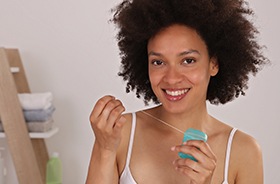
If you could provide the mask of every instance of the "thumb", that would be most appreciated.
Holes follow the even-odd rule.
[[[114,126],[114,129],[117,131],[121,131],[122,129],[122,128],[126,122],[126,118],[123,116],[121,116],[116,122]]]

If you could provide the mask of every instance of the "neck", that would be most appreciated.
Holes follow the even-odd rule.
[[[179,129],[183,131],[187,130],[189,128],[193,128],[204,131],[206,130],[211,118],[207,112],[206,103],[205,106],[185,112],[173,113],[168,111],[162,106],[157,107],[155,112],[154,115],[158,118],[167,123],[178,128]]]

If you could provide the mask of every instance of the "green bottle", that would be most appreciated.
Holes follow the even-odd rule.
[[[47,163],[46,180],[46,184],[62,184],[62,171],[61,160],[59,158],[59,154],[56,152],[54,152],[51,157]]]

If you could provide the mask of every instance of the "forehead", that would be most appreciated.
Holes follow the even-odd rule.
[[[204,41],[200,36],[195,29],[183,25],[179,25],[175,24],[163,29],[163,30],[159,31],[156,35],[151,38],[150,39],[148,43],[148,51],[162,52],[169,51],[174,51],[181,52],[185,50],[198,50],[201,52],[207,52],[207,47]]]

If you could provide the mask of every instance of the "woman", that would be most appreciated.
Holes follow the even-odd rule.
[[[259,184],[263,183],[263,170],[261,149],[254,138],[222,122],[208,114],[206,100],[214,104],[225,104],[242,94],[247,87],[248,75],[257,73],[259,68],[268,61],[261,53],[261,48],[255,40],[257,31],[253,25],[247,18],[253,13],[243,1],[237,0],[131,0],[124,0],[115,10],[113,22],[119,26],[118,40],[122,61],[122,69],[119,74],[127,82],[127,92],[135,90],[138,97],[143,96],[145,104],[152,101],[159,106],[134,113],[122,114],[126,109],[119,100],[111,96],[105,96],[98,100],[89,118],[96,138],[93,150],[86,183],[110,184],[114,183],[127,184],[158,184],[210,184],[227,183],[246,184],[250,183]],[[185,131],[190,128],[197,129],[207,134],[208,141],[192,140],[182,143]],[[193,156],[195,160],[179,157],[178,152]]]

